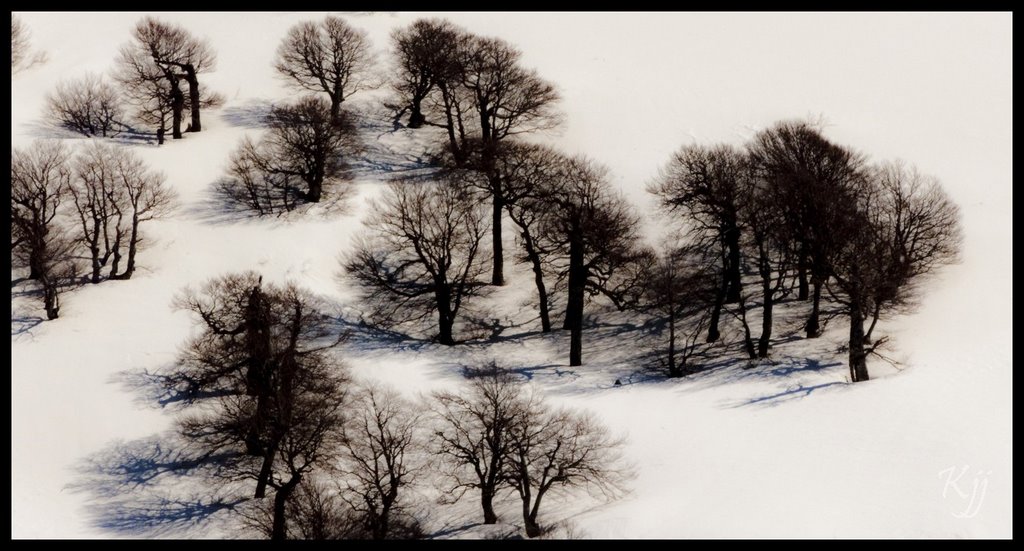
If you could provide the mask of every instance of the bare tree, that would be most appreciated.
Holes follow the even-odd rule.
[[[18,16],[12,14],[11,23],[11,44],[12,66],[12,71],[18,68],[22,61],[27,57],[29,46],[29,37],[30,33],[28,28]]]
[[[177,304],[200,315],[204,330],[188,344],[170,381],[191,400],[207,404],[182,420],[181,433],[211,454],[231,452],[235,460],[229,479],[241,476],[256,480],[256,497],[263,497],[267,488],[274,488],[272,539],[287,538],[287,504],[305,476],[332,463],[342,437],[342,409],[346,401],[347,380],[344,369],[325,351],[340,341],[325,340],[331,333],[331,323],[308,292],[291,285],[282,288],[262,285],[262,279],[252,272],[212,280],[200,293],[186,292]]]
[[[944,191],[938,181],[900,163],[888,163],[872,169],[844,200],[845,208],[832,227],[846,241],[829,260],[830,274],[839,293],[831,293],[844,307],[850,319],[849,362],[851,382],[868,381],[867,357],[887,341],[885,337],[871,341],[878,320],[887,313],[912,310],[919,300],[919,285],[941,266],[957,261],[962,237],[959,209]]]
[[[291,28],[278,49],[275,67],[278,72],[288,78],[296,87],[316,92],[325,92],[330,99],[330,114],[333,119],[340,116],[342,103],[351,95],[361,90],[376,86],[371,77],[374,58],[370,49],[371,45],[367,33],[351,26],[343,19],[335,16],[328,16],[319,22],[308,21],[297,24]]]
[[[496,169],[497,145],[510,136],[553,128],[560,124],[562,118],[553,109],[560,97],[554,86],[538,76],[535,71],[523,68],[520,64],[521,51],[506,42],[495,38],[473,37],[461,54],[461,84],[469,93],[479,125],[480,151],[478,168],[486,175],[486,191],[490,194],[492,203],[492,219],[491,223],[493,263],[492,285],[503,285],[502,217],[504,209],[505,196],[500,175]]]
[[[402,513],[402,489],[414,482],[423,465],[421,455],[425,445],[419,427],[422,421],[413,404],[401,398],[395,390],[371,385],[358,390],[353,401],[354,409],[347,420],[340,471],[344,478],[343,498],[360,517],[371,539],[389,539],[393,537],[393,520]]]
[[[737,216],[740,181],[743,169],[743,155],[729,145],[706,146],[688,145],[676,152],[654,182],[648,187],[648,191],[657,196],[662,207],[668,212],[683,214],[691,232],[710,249],[722,251],[717,263],[721,272],[721,288],[717,306],[712,312],[706,341],[713,342],[720,338],[719,322],[722,305],[738,302],[742,291],[741,250],[740,244],[742,232]]]
[[[325,186],[338,182],[344,167],[344,155],[356,147],[353,126],[345,113],[333,118],[326,102],[319,98],[307,97],[292,105],[273,107],[269,117],[269,131],[258,144],[246,138],[232,157],[225,189],[232,196],[250,206],[262,214],[282,210],[290,210],[296,206],[298,197],[310,202],[320,202]]]
[[[397,70],[391,86],[397,94],[401,103],[401,110],[396,118],[400,118],[406,109],[410,111],[408,128],[420,128],[426,121],[423,104],[430,94],[436,90],[439,83],[450,82],[455,64],[455,47],[459,42],[462,31],[446,20],[436,19],[418,19],[406,28],[397,29],[392,32],[391,39],[397,62]],[[454,125],[452,125],[452,138],[454,139]]]
[[[809,270],[813,291],[811,312],[805,325],[806,336],[811,339],[820,335],[820,304],[821,292],[828,276],[828,258],[841,244],[844,237],[834,230],[843,205],[837,200],[858,184],[858,173],[864,165],[863,156],[829,141],[808,122],[791,121],[778,123],[758,133],[748,145],[748,155],[763,179],[767,180],[776,199],[785,207],[784,214],[791,238],[797,245],[798,277],[803,283],[806,276],[798,275]],[[801,291],[800,296],[806,296],[806,291]]]
[[[122,200],[112,200],[107,204],[113,209],[116,220],[113,243],[111,247],[112,255],[110,279],[130,279],[136,268],[136,256],[144,241],[141,229],[143,223],[164,217],[173,212],[177,204],[177,193],[166,185],[164,174],[151,171],[141,159],[130,150],[112,150],[105,161],[109,163],[108,168],[118,183],[115,193],[120,193]],[[123,271],[118,271],[123,257],[126,261]],[[121,254],[121,246],[127,246],[126,257]]]
[[[43,288],[44,305],[48,319],[56,319],[59,314],[59,286],[72,275],[71,256],[74,244],[66,236],[57,219],[68,196],[71,178],[70,153],[64,145],[55,141],[38,141],[24,149],[12,148],[11,167],[11,196],[12,252],[16,262],[30,268],[29,278],[38,280]]]
[[[469,490],[479,490],[485,524],[495,524],[497,519],[492,502],[503,486],[507,458],[512,444],[511,432],[524,407],[524,399],[520,386],[509,373],[493,364],[471,373],[468,389],[462,392],[437,392],[432,395],[433,409],[439,423],[434,435],[438,446],[436,452],[447,459],[445,473],[452,483],[451,494],[457,501]]]
[[[522,512],[527,536],[533,538],[543,534],[538,518],[542,500],[551,490],[581,487],[602,492],[606,497],[611,497],[622,490],[622,484],[629,473],[621,461],[620,449],[625,439],[615,438],[591,414],[583,414],[566,409],[552,410],[536,397],[532,397],[524,406],[512,424],[509,433],[510,443],[503,477],[518,493],[522,502]]]
[[[345,261],[345,270],[361,289],[362,299],[370,309],[369,316],[374,323],[389,325],[421,320],[435,313],[438,319],[436,341],[446,345],[455,344],[453,326],[465,302],[481,292],[483,268],[480,259],[483,250],[481,243],[487,228],[481,208],[471,200],[459,181],[446,179],[429,183],[391,183],[365,223],[371,232],[356,244],[355,250]]]
[[[91,283],[100,283],[101,273],[125,233],[121,223],[124,215],[118,215],[128,211],[124,191],[117,178],[116,157],[125,153],[106,144],[94,143],[78,154],[74,163],[74,177],[71,181],[69,189],[77,215],[80,242],[89,253],[91,262]]]
[[[49,117],[60,126],[87,136],[115,137],[124,127],[125,118],[117,90],[99,75],[89,73],[80,79],[60,82],[55,91],[47,97]]]
[[[707,327],[721,288],[721,278],[713,263],[706,260],[706,248],[695,244],[681,246],[671,245],[650,265],[648,283],[645,287],[645,298],[644,305],[666,319],[668,328],[667,369],[670,377],[681,377],[693,370],[688,361],[699,349],[700,335]]]
[[[603,295],[621,309],[638,302],[645,274],[637,268],[646,256],[646,252],[638,246],[638,218],[626,201],[609,186],[606,168],[582,156],[567,159],[556,179],[558,187],[547,194],[548,208],[542,223],[542,233],[548,249],[554,251],[552,265],[559,277],[567,281],[567,296],[564,329],[570,330],[570,366],[582,365],[582,335],[584,306],[587,296]]]

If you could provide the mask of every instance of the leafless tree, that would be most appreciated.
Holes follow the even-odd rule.
[[[684,245],[669,244],[650,266],[648,283],[645,287],[645,298],[644,305],[666,319],[668,327],[667,369],[670,377],[681,377],[693,370],[688,361],[699,350],[701,333],[706,329],[721,289],[721,278],[713,263],[706,260],[707,249],[697,244],[689,243]]]
[[[332,332],[329,318],[321,312],[313,295],[292,285],[281,287],[263,285],[260,277],[250,272],[212,280],[200,293],[186,292],[177,304],[200,315],[204,330],[187,345],[174,376],[169,380],[193,401],[202,401],[206,405],[182,420],[181,431],[187,438],[212,452],[233,452],[236,458],[232,473],[256,480],[256,498],[264,497],[267,488],[274,488],[272,539],[287,538],[287,504],[305,476],[333,462],[342,440],[342,411],[346,401],[347,378],[344,369],[325,351],[339,342],[328,338]]]
[[[136,256],[144,241],[141,227],[143,223],[169,215],[177,207],[177,193],[167,185],[163,173],[151,171],[138,155],[126,150],[114,150],[108,158],[109,168],[118,183],[116,192],[121,194],[122,200],[109,202],[116,219],[114,240],[111,248],[112,252],[110,279],[130,279],[136,268]],[[123,257],[126,262],[123,271],[118,271]],[[121,255],[122,246],[127,246],[126,256]]]
[[[59,225],[57,218],[62,211],[61,204],[67,201],[72,173],[70,167],[70,151],[57,141],[37,141],[25,149],[12,148],[11,171],[12,252],[16,262],[30,268],[29,278],[38,280],[43,288],[44,305],[48,319],[56,319],[59,314],[59,287],[72,274],[71,259],[73,244]]]
[[[820,304],[821,292],[828,276],[828,258],[841,244],[844,237],[834,230],[843,205],[836,198],[842,197],[860,182],[858,175],[865,162],[863,156],[829,141],[810,123],[799,121],[783,121],[758,133],[747,148],[751,163],[756,167],[762,178],[767,180],[776,199],[785,207],[784,214],[790,235],[797,247],[797,269],[800,282],[800,297],[808,296],[805,271],[809,272],[813,291],[811,312],[805,325],[806,336],[813,338],[820,335]]]
[[[223,187],[230,196],[262,214],[295,208],[298,198],[311,202],[320,202],[325,186],[338,182],[344,167],[344,156],[356,148],[354,128],[345,112],[334,119],[325,100],[319,98],[307,97],[292,105],[274,107],[269,116],[269,131],[258,143],[245,138],[237,151],[232,155],[228,178]]]
[[[11,44],[12,66],[12,71],[16,70],[24,59],[27,57],[29,46],[29,30],[22,20],[17,16],[12,14],[11,23]]]
[[[96,143],[89,146],[79,153],[74,162],[74,176],[71,180],[69,189],[77,215],[80,242],[89,253],[91,264],[91,283],[100,283],[101,272],[126,234],[124,213],[129,212],[123,187],[117,176],[117,157],[128,154],[124,151],[105,144]]]
[[[940,267],[958,260],[962,234],[959,210],[935,178],[920,174],[916,169],[897,162],[884,164],[865,172],[861,185],[854,187],[843,203],[847,207],[834,220],[833,230],[843,236],[844,243],[829,260],[830,274],[838,293],[829,292],[843,305],[850,319],[849,362],[851,382],[868,381],[867,357],[887,341],[884,337],[872,341],[877,322],[884,314],[911,310],[920,301],[919,285]]]
[[[450,493],[454,499],[461,499],[469,490],[479,490],[485,524],[494,524],[498,521],[493,506],[494,499],[503,486],[506,462],[512,443],[511,432],[526,403],[521,387],[510,373],[492,363],[472,373],[467,389],[461,392],[444,391],[432,394],[433,410],[439,424],[434,433],[437,453],[446,459],[446,475],[452,482]]]
[[[722,305],[738,302],[742,291],[741,250],[740,244],[742,232],[737,216],[740,181],[744,170],[743,155],[733,147],[726,145],[712,146],[688,145],[676,152],[654,182],[648,187],[648,191],[656,195],[663,209],[670,213],[678,213],[685,217],[684,222],[696,238],[711,250],[720,250],[722,254],[706,257],[717,260],[716,264],[721,272],[721,287],[717,307],[712,311],[708,331],[707,342],[714,342],[720,337],[719,322]]]
[[[610,498],[623,490],[622,484],[630,472],[622,463],[620,450],[625,439],[615,437],[591,415],[566,409],[551,410],[539,397],[533,396],[526,403],[511,425],[509,433],[510,442],[504,473],[505,481],[515,489],[522,502],[522,512],[527,536],[533,538],[542,534],[538,518],[542,500],[551,490],[581,487],[600,492]]]
[[[537,75],[536,71],[523,68],[520,63],[521,52],[507,42],[494,38],[472,37],[461,53],[461,85],[468,91],[479,126],[479,168],[486,176],[486,191],[491,195],[492,209],[492,285],[503,285],[502,217],[504,209],[505,196],[500,175],[496,169],[497,145],[510,136],[558,127],[562,118],[553,108],[560,98],[554,86]]]
[[[345,263],[345,270],[360,288],[372,322],[386,326],[424,319],[435,313],[438,320],[436,342],[447,345],[455,344],[453,326],[465,302],[482,291],[481,241],[487,229],[484,215],[479,206],[469,198],[463,185],[451,178],[429,183],[391,183],[365,223],[370,232],[361,239]]]
[[[121,100],[115,88],[99,75],[89,73],[80,79],[60,82],[55,91],[47,97],[49,118],[61,126],[87,136],[114,137],[124,128],[125,117],[121,105]]]
[[[542,223],[542,233],[547,249],[553,251],[552,267],[559,277],[567,281],[567,296],[564,329],[570,330],[570,366],[582,365],[582,335],[584,306],[587,296],[603,295],[620,308],[636,304],[640,297],[645,274],[637,267],[647,254],[639,245],[638,218],[628,203],[609,186],[606,168],[582,156],[566,159],[556,179],[557,187],[547,194],[548,208]]]
[[[451,83],[456,61],[456,47],[459,43],[462,31],[446,20],[438,19],[418,19],[406,28],[397,29],[392,32],[391,39],[397,63],[397,70],[392,82],[392,87],[398,96],[401,106],[397,119],[408,109],[410,112],[408,128],[420,128],[426,121],[423,104],[431,93],[437,91],[438,84]],[[455,125],[453,123],[451,129],[454,140]]]
[[[393,519],[402,514],[402,492],[420,473],[424,464],[422,456],[425,444],[420,427],[422,420],[413,404],[403,399],[392,389],[369,385],[359,390],[354,397],[352,410],[347,420],[340,471],[344,482],[343,498],[362,520],[364,527],[371,539],[391,539],[396,535],[393,531]]]
[[[275,67],[278,72],[288,78],[292,84],[299,88],[316,92],[325,92],[330,99],[330,114],[332,119],[340,116],[342,103],[351,95],[361,90],[376,86],[371,74],[374,61],[368,36],[365,31],[350,26],[343,18],[328,16],[320,21],[306,21],[292,27],[278,49]]]

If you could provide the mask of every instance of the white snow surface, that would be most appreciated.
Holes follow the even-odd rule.
[[[350,23],[368,31],[386,69],[388,32],[423,15],[442,15],[476,33],[504,38],[523,50],[523,63],[558,85],[567,122],[560,131],[537,137],[571,153],[584,153],[608,165],[614,182],[637,207],[652,230],[659,225],[643,187],[683,143],[741,142],[778,119],[823,116],[826,136],[880,159],[902,158],[940,179],[962,209],[965,232],[963,259],[928,282],[919,311],[882,322],[899,370],[873,357],[870,382],[847,384],[844,318],[833,319],[819,340],[799,338],[802,304],[781,309],[772,361],[745,371],[743,361],[721,361],[704,373],[674,381],[643,369],[640,320],[597,304],[589,308],[583,367],[568,368],[566,334],[543,335],[526,301],[533,296],[528,269],[511,267],[511,283],[475,308],[480,318],[514,322],[491,345],[481,340],[457,347],[359,337],[337,350],[358,376],[388,382],[410,396],[461,384],[460,365],[494,358],[528,376],[552,401],[587,408],[628,441],[625,452],[636,473],[627,496],[608,502],[585,495],[562,495],[542,508],[542,523],[570,521],[581,536],[602,538],[771,537],[1012,537],[1011,244],[1012,14],[968,14],[469,13],[343,13]],[[147,395],[137,375],[167,367],[194,328],[189,315],[170,306],[177,292],[225,272],[255,268],[271,281],[294,281],[329,299],[339,312],[354,314],[352,287],[338,278],[338,258],[348,250],[370,197],[423,154],[432,130],[392,130],[373,93],[354,96],[368,145],[346,201],[279,218],[246,218],[221,212],[209,193],[241,137],[259,131],[251,121],[268,103],[296,96],[272,70],[273,52],[290,25],[319,13],[155,13],[208,39],[218,54],[217,70],[202,77],[203,85],[226,95],[226,106],[204,113],[204,131],[164,145],[129,145],[180,193],[180,209],[143,229],[151,239],[133,279],[85,286],[63,295],[60,319],[35,323],[43,311],[24,283],[12,287],[11,426],[12,537],[232,537],[219,513],[204,519],[155,498],[190,481],[130,484],[96,474],[97,465],[116,469],[121,451],[142,449],[173,427],[174,414]],[[87,142],[49,128],[42,117],[45,96],[60,79],[108,69],[141,13],[22,13],[34,50],[46,52],[47,61],[12,75],[11,140],[16,147],[41,137],[60,137],[77,146]],[[456,506],[430,504],[426,528],[438,537],[481,537],[476,501],[470,497]],[[516,497],[506,496],[499,511],[504,523],[518,525]]]

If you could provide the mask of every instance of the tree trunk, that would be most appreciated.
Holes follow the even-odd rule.
[[[32,280],[36,280],[39,279],[44,271],[41,267],[42,263],[41,256],[40,247],[34,245],[30,240],[29,263],[30,272],[28,278]]]
[[[501,189],[500,178],[494,176],[491,183],[492,189],[492,222],[493,260],[492,285],[500,286],[504,285],[503,268],[502,223],[503,205],[503,201]]]
[[[340,112],[341,105],[343,101],[339,95],[335,94],[330,94],[331,103],[330,112],[331,120],[334,122],[339,122],[341,110]]]
[[[720,316],[724,301],[725,295],[725,284],[723,279],[723,284],[717,293],[711,314],[706,342],[711,343],[717,341],[720,337],[719,326]]]
[[[543,278],[543,268],[540,255],[535,246],[531,235],[528,230],[524,229],[522,233],[524,247],[528,257],[531,262],[538,294],[539,313],[542,326],[542,332],[547,333],[551,332],[552,328],[550,318],[548,296]]]
[[[59,300],[57,288],[57,284],[54,280],[51,274],[44,270],[39,279],[43,287],[44,295],[44,306],[48,320],[57,319],[59,315]]]
[[[742,285],[740,263],[740,231],[733,221],[732,226],[726,231],[724,235],[727,252],[727,257],[725,267],[726,292],[724,304],[731,304],[739,302],[742,289]]]
[[[762,281],[763,302],[762,331],[759,340],[757,354],[759,358],[767,358],[772,331],[773,319],[773,302],[772,281],[770,269],[767,263],[767,259],[762,258],[760,262],[760,268],[759,270]]]
[[[682,371],[677,368],[675,360],[675,308],[673,306],[669,314],[669,335],[668,358],[668,368],[670,377],[678,377],[682,375]]]
[[[481,494],[481,501],[484,517],[484,524],[497,524],[497,517],[493,508],[493,494],[485,489],[482,489]]]
[[[411,111],[408,126],[409,128],[416,129],[421,127],[425,121],[425,117],[422,113],[422,97],[414,97],[411,106]]]
[[[184,68],[186,72],[186,78],[189,85],[189,93],[191,116],[190,132],[201,132],[200,107],[200,93],[199,84],[195,68],[192,64],[186,64]]]
[[[259,498],[265,497],[266,489],[272,474],[272,470],[275,456],[277,452],[278,442],[273,442],[267,449],[264,455],[256,486],[254,497]]]
[[[138,232],[139,221],[137,215],[133,215],[132,228],[130,237],[126,268],[123,274],[118,276],[118,279],[130,279],[134,272],[135,266],[135,258],[137,250],[137,244],[139,239]]]
[[[568,289],[569,296],[567,302],[566,321],[571,332],[570,343],[570,366],[582,366],[582,338],[583,312],[585,296],[585,287],[587,275],[586,268],[583,263],[584,259],[584,246],[580,238],[576,236],[570,239],[570,261],[569,266]]]
[[[287,536],[286,507],[287,502],[295,488],[299,483],[301,479],[301,474],[293,474],[291,479],[276,491],[274,499],[274,511],[271,540],[284,540]]]
[[[435,298],[437,303],[438,321],[438,333],[437,342],[443,345],[454,345],[453,332],[453,325],[454,321],[451,311],[451,290],[448,284],[440,282],[435,282],[437,289],[435,292]]]
[[[851,297],[851,301],[849,314],[850,319],[849,360],[851,379],[852,382],[857,382],[869,380],[866,362],[866,353],[864,347],[865,338],[863,325],[864,321],[861,307],[859,301]]]
[[[159,129],[158,127],[156,134],[158,142],[158,145],[163,145],[165,140],[165,132],[166,132],[165,128],[161,127]]]
[[[529,515],[524,515],[524,525],[527,537],[530,538],[534,538],[541,535],[542,531],[541,528],[534,518]]]
[[[798,257],[797,268],[798,290],[798,300],[807,300],[809,297],[809,290],[807,274],[807,254],[805,248],[802,245]]]
[[[180,84],[178,79],[173,79],[171,83],[172,109],[172,139],[182,139],[182,123],[184,104],[184,95],[180,88]]]
[[[820,303],[822,282],[818,277],[812,277],[813,288],[812,307],[810,315],[805,325],[806,338],[816,338],[820,336],[820,328],[819,324],[820,310]]]

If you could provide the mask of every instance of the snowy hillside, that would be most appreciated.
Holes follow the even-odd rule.
[[[533,309],[530,267],[506,262],[510,284],[474,306],[479,339],[449,348],[351,327],[354,336],[336,350],[358,377],[389,382],[411,398],[462,383],[462,365],[496,360],[519,371],[555,403],[584,407],[628,441],[624,453],[636,472],[628,495],[615,501],[561,494],[544,506],[545,524],[568,521],[577,535],[596,538],[841,537],[1012,538],[1012,98],[1011,14],[535,14],[455,13],[440,15],[478,34],[502,37],[523,50],[523,63],[557,85],[566,122],[560,130],[537,137],[569,153],[583,153],[609,166],[613,182],[640,211],[651,236],[662,225],[644,188],[679,145],[722,141],[738,144],[779,119],[823,116],[826,136],[879,160],[901,158],[936,176],[962,211],[965,233],[962,260],[928,282],[919,311],[880,323],[897,366],[870,359],[871,381],[851,385],[842,346],[849,330],[844,317],[833,319],[820,339],[802,339],[799,329],[805,306],[793,303],[780,309],[772,360],[749,370],[723,353],[709,370],[672,380],[649,368],[643,345],[657,340],[641,318],[598,304],[588,310],[583,367],[568,367],[568,334],[541,334]],[[263,132],[255,121],[270,103],[296,95],[272,69],[275,49],[291,25],[322,13],[153,13],[210,40],[219,62],[202,84],[225,95],[225,106],[204,113],[203,132],[164,144],[127,144],[178,191],[181,205],[171,217],[150,223],[139,270],[130,280],[87,285],[62,295],[61,317],[48,322],[21,269],[12,270],[12,537],[229,537],[226,512],[207,507],[192,479],[143,480],[147,467],[169,459],[157,445],[173,425],[174,414],[154,397],[146,376],[169,366],[195,328],[188,313],[171,308],[180,290],[228,272],[253,269],[272,282],[294,281],[328,300],[340,320],[358,320],[352,285],[339,277],[339,256],[349,250],[369,203],[393,177],[418,168],[437,129],[395,129],[373,92],[352,97],[366,151],[353,164],[350,196],[282,217],[250,217],[226,212],[211,191],[242,137]],[[141,13],[23,13],[33,50],[46,53],[46,61],[12,74],[11,138],[15,147],[58,136],[77,147],[89,141],[48,126],[43,117],[45,96],[62,79],[108,70]],[[434,488],[420,487],[427,531],[436,537],[482,537],[478,505],[470,496],[457,505],[436,505]],[[352,25],[367,30],[385,69],[389,33],[425,13],[341,13]],[[518,500],[508,496],[497,510],[503,523],[519,525]],[[740,346],[734,326],[722,347]],[[506,249],[516,246],[508,230]]]

